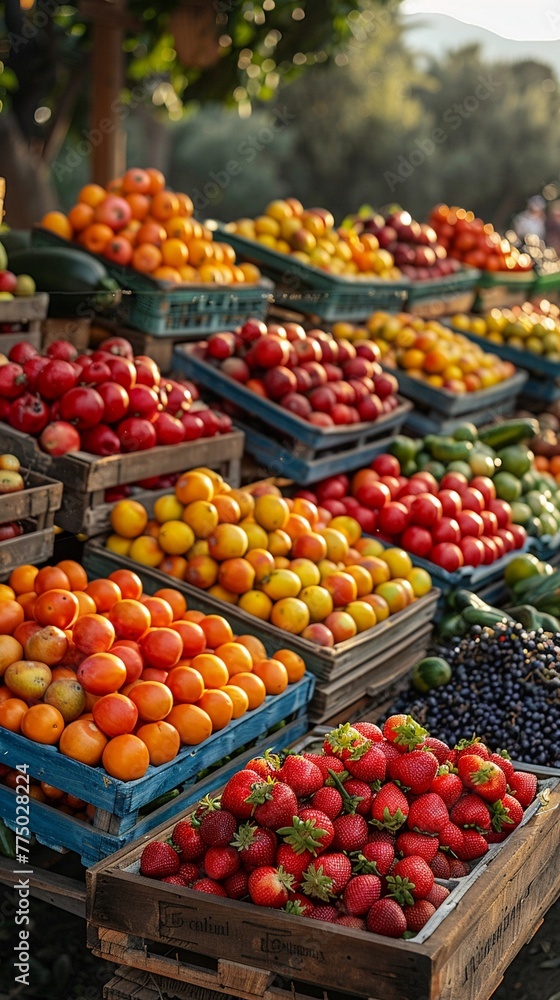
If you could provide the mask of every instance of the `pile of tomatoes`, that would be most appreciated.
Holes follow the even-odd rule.
[[[126,781],[142,777],[150,765],[158,766],[175,758],[183,745],[196,746],[246,712],[258,708],[268,695],[278,695],[305,674],[305,662],[295,653],[280,649],[269,659],[263,644],[252,635],[235,636],[226,617],[189,610],[181,592],[165,587],[152,596],[144,594],[140,578],[131,570],[119,569],[105,579],[89,580],[84,568],[73,560],[64,560],[53,566],[23,565],[14,570],[0,592],[0,726],[41,744],[57,746],[62,754],[91,766],[101,765],[111,776]]]
[[[72,344],[61,340],[50,343],[43,357],[31,343],[22,340],[12,347],[7,360],[0,365],[0,418],[16,430],[38,437],[40,446],[54,457],[79,450],[102,456],[150,449],[156,445],[172,445],[231,431],[232,423],[228,416],[210,409],[199,400],[197,387],[192,382],[182,383],[162,376],[156,363],[147,356],[135,356],[131,345],[125,338],[113,337],[104,341],[100,349],[90,353],[79,354]]]
[[[237,264],[235,251],[228,244],[214,241],[212,232],[193,218],[194,205],[189,195],[167,190],[165,176],[156,169],[131,168],[104,188],[97,184],[87,184],[80,190],[77,203],[66,215],[58,211],[50,211],[41,219],[41,226],[68,240],[74,240],[90,252],[101,255],[115,264],[132,268],[162,281],[174,283],[195,283],[238,284],[259,282],[260,270],[251,263]]]
[[[438,242],[446,249],[449,256],[480,269],[494,272],[499,271],[530,271],[533,267],[533,262],[529,254],[521,252],[506,239],[499,234],[491,223],[485,223],[472,212],[456,206],[450,207],[444,204],[439,204],[432,209],[429,220],[438,237]]]

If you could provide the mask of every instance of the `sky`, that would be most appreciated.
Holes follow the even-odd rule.
[[[520,0],[466,0],[404,0],[400,10],[409,29],[409,44],[421,51],[436,55],[474,43],[480,44],[484,55],[491,59],[515,61],[531,58],[552,66],[560,76],[560,0],[523,0],[523,12]],[[508,7],[509,16],[502,21],[495,17],[496,9]],[[444,9],[456,13],[457,17],[436,12]],[[466,17],[478,23],[464,23],[459,17]]]

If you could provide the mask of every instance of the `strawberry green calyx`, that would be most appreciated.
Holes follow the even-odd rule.
[[[270,748],[268,748],[260,755],[263,760],[272,767],[276,770],[280,769],[282,762],[280,755],[276,753]]]
[[[371,748],[373,745],[371,740],[365,739],[364,740],[362,736],[363,742],[354,746],[353,747],[347,759],[354,761],[360,760]]]
[[[498,750],[494,751],[494,756],[498,756],[503,758],[504,760],[509,761],[512,759],[509,753],[506,749],[496,749]]]
[[[345,788],[343,782],[349,776],[347,772],[342,772],[342,775],[335,772],[329,769],[329,775],[333,782],[328,782],[338,790],[342,798],[345,812],[354,814],[362,800],[361,796],[354,795],[350,795]]]
[[[423,743],[428,736],[428,732],[414,720],[411,716],[406,716],[406,723],[396,726],[393,730],[393,737],[392,742],[399,746],[405,746],[410,752],[418,746]]]
[[[405,814],[398,808],[394,814],[385,806],[382,816],[382,821],[375,819],[371,819],[369,822],[377,828],[387,830],[391,832],[397,831],[403,825],[407,818]]]
[[[346,770],[339,772],[335,772],[329,768],[328,770],[329,777],[325,781],[325,786],[330,787],[338,787],[337,780],[342,783],[350,778],[350,773]]]
[[[261,781],[257,781],[251,786],[252,790],[249,796],[246,797],[244,801],[252,804],[255,808],[259,805],[263,805],[267,801],[273,799],[272,790],[277,783],[277,779],[270,776]]]
[[[329,745],[333,753],[336,754],[346,750],[353,750],[357,745],[370,743],[365,741],[361,733],[352,727],[350,723],[343,723],[329,733],[325,737],[325,743]],[[368,745],[365,749],[369,749]]]
[[[258,828],[256,825],[250,822],[246,822],[239,825],[238,829],[230,844],[239,851],[248,849],[255,842],[255,834]]]
[[[280,884],[289,891],[292,891],[293,887],[294,880],[294,876],[290,874],[280,865],[277,870],[276,877]]]
[[[496,766],[493,763],[489,762],[480,766],[477,770],[469,772],[469,777],[473,785],[477,785],[484,786],[490,781],[494,779],[495,775],[499,772]]]
[[[322,865],[316,868],[312,866],[304,873],[301,888],[304,893],[320,899],[327,902],[336,895],[333,880],[330,876],[324,874],[324,870]]]
[[[390,890],[388,895],[396,900],[401,905],[414,905],[415,900],[412,892],[415,888],[415,883],[406,878],[399,875],[391,876],[387,876],[387,883]]]
[[[276,831],[292,849],[297,854],[303,853],[307,850],[316,855],[319,849],[323,847],[323,838],[327,837],[328,831],[317,826],[313,819],[307,819],[303,820],[298,816],[294,816],[292,826],[281,827]]]
[[[464,749],[474,748],[476,749],[477,745],[481,743],[481,738],[474,734],[470,739],[463,738],[455,745],[454,749],[457,751],[466,750]]]
[[[360,851],[356,854],[351,854],[352,865],[354,874],[374,874],[380,877],[380,873],[374,860],[368,860]]]
[[[514,820],[509,815],[508,811],[504,807],[502,801],[498,800],[490,806],[490,810],[492,818],[492,826],[495,832],[500,833],[502,831],[504,824],[514,825]]]
[[[297,900],[288,900],[283,908],[284,911],[293,915],[301,916],[305,916],[306,910],[300,901],[296,899]]]
[[[201,799],[196,809],[196,816],[197,820],[200,820],[210,813],[221,809],[221,800],[219,796],[212,796],[208,794]]]

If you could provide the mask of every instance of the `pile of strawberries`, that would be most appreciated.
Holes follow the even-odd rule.
[[[269,752],[253,759],[229,780],[218,798],[205,797],[190,816],[174,825],[171,841],[153,841],[143,849],[140,874],[190,889],[276,908],[298,915],[394,937],[411,937],[424,926],[451,891],[441,881],[467,876],[471,862],[486,854],[490,844],[504,840],[519,824],[537,792],[537,778],[533,774],[515,771],[507,755],[491,753],[479,740],[463,741],[453,749],[432,736],[408,715],[393,715],[380,728],[371,722],[345,723],[325,736],[322,752],[287,753],[282,759]]]

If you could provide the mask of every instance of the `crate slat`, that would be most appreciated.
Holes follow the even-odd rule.
[[[518,371],[509,378],[488,388],[461,394],[456,394],[442,388],[437,388],[408,375],[403,371],[383,364],[383,368],[398,379],[401,392],[415,403],[428,409],[430,413],[436,413],[444,417],[462,417],[469,419],[468,414],[488,411],[505,402],[516,398],[522,390],[528,376],[526,371]]]

